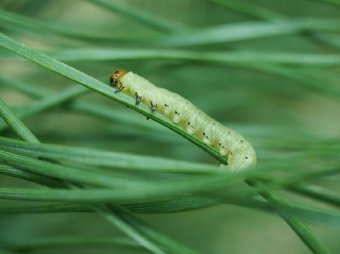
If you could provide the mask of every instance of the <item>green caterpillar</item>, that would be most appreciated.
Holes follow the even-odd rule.
[[[117,88],[116,92],[122,92],[136,99],[136,106],[141,102],[150,106],[152,112],[157,111],[177,124],[181,125],[188,133],[196,136],[205,143],[217,149],[222,156],[227,156],[228,165],[223,165],[223,167],[232,172],[236,172],[254,168],[256,164],[257,157],[253,147],[243,136],[232,130],[222,125],[218,122],[206,115],[205,113],[198,109],[190,102],[179,95],[162,88],[158,88],[143,78],[131,72],[127,72],[122,69],[118,69],[110,76],[110,85]]]

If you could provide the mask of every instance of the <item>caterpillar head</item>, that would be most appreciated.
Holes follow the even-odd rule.
[[[118,85],[119,81],[127,72],[123,69],[119,69],[115,71],[111,74],[110,79],[110,83],[112,87],[116,87]]]

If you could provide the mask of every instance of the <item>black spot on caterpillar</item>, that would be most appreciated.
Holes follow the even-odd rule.
[[[188,101],[179,95],[162,88],[158,88],[143,78],[131,72],[127,72],[122,69],[118,69],[110,76],[110,85],[117,88],[116,92],[122,92],[136,99],[136,105],[142,102],[150,107],[152,112],[156,111],[160,113],[182,127],[190,134],[196,136],[205,143],[217,149],[222,156],[227,156],[228,165],[223,165],[223,167],[230,171],[235,172],[253,168],[256,164],[256,154],[253,147],[243,136],[232,130],[224,126],[212,119]]]

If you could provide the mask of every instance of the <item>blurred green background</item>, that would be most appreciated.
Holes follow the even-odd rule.
[[[213,118],[244,135],[253,145],[258,155],[258,166],[269,181],[281,177],[303,176],[304,172],[340,169],[340,99],[340,33],[340,2],[316,0],[278,1],[258,0],[254,1],[218,0],[153,1],[149,0],[109,1],[104,0],[82,1],[19,1],[1,0],[0,5],[0,31],[13,38],[108,84],[111,72],[119,67],[138,74],[158,86],[180,94]],[[218,165],[214,158],[178,135],[141,114],[90,90],[83,89],[72,101],[65,101],[24,117],[23,122],[42,142],[67,146],[105,149],[109,151],[152,156]],[[259,210],[246,208],[230,204],[222,204],[208,208],[176,213],[137,215],[141,219],[182,244],[203,253],[310,253],[309,249],[279,216]],[[96,213],[63,213],[29,214],[0,214],[0,243],[24,243],[41,239],[59,237],[105,237],[124,236]],[[1,47],[0,52],[0,97],[14,112],[20,114],[44,97],[56,95],[69,87],[81,85],[45,69]],[[339,215],[339,176],[335,172],[304,180],[306,185],[318,188],[319,193],[331,192],[336,201],[316,200],[283,189],[278,191],[284,198]],[[334,223],[329,221],[327,216],[320,216],[309,224],[316,237],[333,253],[339,253],[339,220]],[[33,253],[97,253],[139,253],[144,251],[89,247],[65,248],[33,249]],[[36,184],[13,177],[1,175],[0,185],[4,187],[38,188]],[[0,200],[1,208],[37,203],[12,200]],[[14,134],[1,122],[1,136],[15,138]],[[240,182],[240,188],[250,188]]]

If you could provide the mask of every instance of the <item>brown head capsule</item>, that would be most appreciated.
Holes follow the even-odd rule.
[[[115,71],[111,74],[110,79],[110,84],[112,87],[116,87],[118,85],[119,81],[127,72],[123,69],[119,69]]]

